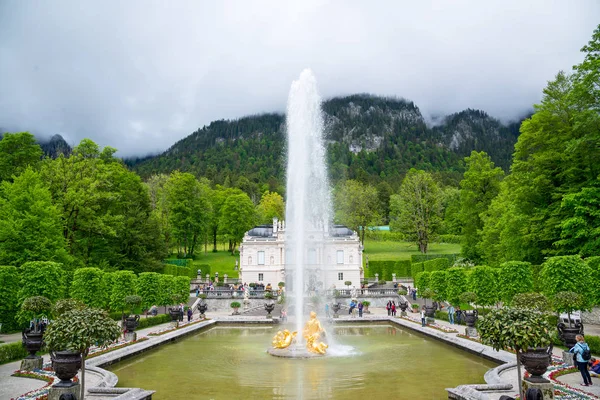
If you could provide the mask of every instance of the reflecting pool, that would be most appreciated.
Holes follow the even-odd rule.
[[[280,327],[218,326],[119,363],[108,368],[119,376],[119,387],[140,387],[157,391],[152,399],[345,399],[446,399],[446,388],[468,383],[484,383],[483,374],[497,364],[453,347],[397,327],[387,325],[336,325],[333,329],[336,346],[344,350],[318,359],[286,359],[269,356],[266,352],[273,336]]]

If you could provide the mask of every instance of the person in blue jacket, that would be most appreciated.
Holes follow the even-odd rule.
[[[575,354],[575,359],[577,366],[581,373],[583,380],[582,386],[591,386],[592,384],[591,378],[590,374],[588,370],[588,363],[590,360],[591,356],[589,347],[584,338],[583,335],[576,335],[577,343],[568,351]]]

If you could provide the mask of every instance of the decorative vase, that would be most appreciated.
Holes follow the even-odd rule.
[[[476,310],[472,310],[470,311],[463,311],[465,319],[465,324],[466,322],[467,327],[474,328],[476,322],[478,317],[478,311]]]
[[[425,313],[426,317],[432,318],[436,317],[435,316],[436,307],[432,305],[430,306],[425,306]]]
[[[580,334],[583,335],[584,331],[584,327],[580,322],[576,322],[572,328],[568,326],[562,322],[557,324],[558,335],[560,339],[567,348],[571,348],[577,343],[576,336]]]
[[[399,308],[400,308],[402,312],[406,312],[406,311],[408,307],[408,302],[399,302]]]
[[[272,301],[266,302],[264,307],[268,314],[267,314],[266,318],[272,318],[271,313],[274,310],[275,306],[274,302]]]
[[[137,327],[139,323],[140,317],[139,315],[135,315],[134,317],[128,316],[125,320],[125,327],[128,333],[132,333]]]
[[[29,330],[24,330],[22,333],[22,341],[23,345],[27,350],[30,354],[25,358],[30,359],[40,358],[36,356],[36,352],[40,350],[43,345],[43,332],[32,332]]]
[[[198,305],[198,309],[200,313],[200,317],[203,318],[205,318],[205,312],[207,311],[208,307],[208,305],[203,301]]]
[[[340,303],[336,302],[332,304],[333,316],[334,318],[338,318],[339,316],[339,311],[341,307]]]
[[[233,308],[233,315],[238,315],[240,314],[238,310],[240,309],[238,307],[234,307],[236,308]]]
[[[176,322],[179,320],[180,314],[181,311],[179,309],[175,308],[169,308],[169,312],[172,322]]]
[[[56,375],[61,381],[57,384],[53,386],[58,387],[70,387],[76,385],[71,379],[76,376],[78,371],[81,367],[81,355],[79,352],[67,351],[55,351],[50,353],[52,362],[52,367]]]
[[[531,375],[528,379],[529,381],[534,382],[544,383],[548,381],[543,376],[551,362],[552,346],[546,347],[530,348],[520,354],[520,361]]]

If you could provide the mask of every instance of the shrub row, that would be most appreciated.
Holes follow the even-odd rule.
[[[172,264],[166,264],[163,269],[163,274],[166,274],[176,276],[184,276],[192,278],[197,278],[197,269],[190,267],[185,267]],[[185,261],[183,260],[172,260],[175,261]]]
[[[165,264],[175,265],[181,267],[191,267],[192,263],[192,259],[167,259],[162,261]]]
[[[444,270],[448,268],[452,265],[452,262],[447,258],[437,258],[429,260],[423,262],[424,270],[427,272],[431,272],[440,270]]]
[[[460,244],[463,236],[459,235],[446,234],[444,235],[439,235],[438,240],[439,243],[443,243]]]
[[[411,255],[411,263],[417,263],[438,258],[447,258],[450,262],[450,264],[453,264],[456,260],[459,255],[457,254],[419,254],[415,255]]]
[[[0,364],[3,364],[25,358],[28,354],[27,350],[23,346],[21,342],[16,342],[12,343],[4,344],[0,345]]]
[[[390,260],[386,261],[373,261],[369,262],[369,267],[367,271],[367,276],[374,277],[377,272],[380,280],[385,280],[392,281],[392,274],[395,273],[397,278],[403,277],[407,277],[411,276],[411,264],[409,260],[405,260],[393,261]]]
[[[161,314],[154,317],[142,318],[141,318],[139,322],[138,329],[141,329],[157,325],[171,321],[171,318],[169,314]]]

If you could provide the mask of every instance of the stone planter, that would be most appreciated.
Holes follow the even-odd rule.
[[[27,350],[30,354],[25,359],[36,359],[41,357],[35,355],[40,350],[43,345],[43,332],[32,332],[28,330],[22,331],[22,341],[23,345]]]
[[[476,309],[471,311],[464,311],[464,317],[466,325],[470,328],[474,328],[478,317],[478,313]]]
[[[425,306],[425,313],[426,317],[430,318],[434,318],[435,316],[436,307],[432,305],[433,306]]]
[[[231,315],[237,315],[241,314],[239,312],[239,307],[235,307],[234,309],[233,307],[233,314]]]
[[[530,382],[543,383],[549,382],[542,376],[551,362],[552,346],[549,347],[531,348],[520,354],[520,360],[524,367],[531,375],[528,379]]]
[[[52,367],[56,375],[61,381],[54,387],[70,387],[76,385],[71,379],[76,376],[78,371],[81,367],[81,354],[77,352],[67,351],[56,351],[51,353]]]
[[[272,318],[271,312],[273,311],[275,307],[275,303],[272,301],[268,302],[267,302],[264,307],[268,314],[267,314],[266,318]]]
[[[129,316],[125,318],[124,325],[127,331],[127,333],[132,333],[137,327],[139,323],[140,318],[139,314],[134,316]]]
[[[338,318],[339,316],[339,312],[341,308],[341,307],[340,303],[336,303],[338,302],[332,304],[333,316],[333,318]]]
[[[575,338],[578,334],[583,335],[584,329],[582,324],[578,322],[573,325],[575,326],[570,327],[565,324],[561,322],[557,325],[558,334],[560,339],[567,348],[573,347],[577,342]]]
[[[205,302],[201,302],[198,306],[198,308],[200,315],[201,318],[205,318],[205,312],[207,311],[208,307],[208,306]]]
[[[178,322],[180,319],[180,314],[183,314],[183,312],[176,308],[169,308],[169,312],[172,322]]]

